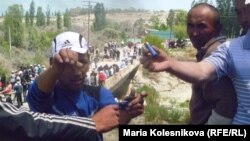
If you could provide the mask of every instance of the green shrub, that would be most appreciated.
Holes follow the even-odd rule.
[[[137,89],[138,94],[139,93],[143,91],[144,91],[149,95],[144,99],[146,100],[146,104],[144,110],[145,123],[155,124],[159,124],[166,123],[166,122],[170,124],[186,124],[190,116],[189,114],[188,105],[188,103],[190,102],[186,101],[182,103],[177,103],[176,100],[172,99],[168,99],[169,105],[171,106],[166,106],[160,105],[159,101],[160,101],[159,93],[151,86],[145,85]]]

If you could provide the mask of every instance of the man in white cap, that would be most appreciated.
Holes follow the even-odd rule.
[[[130,119],[143,113],[143,97],[147,95],[143,94],[139,95],[132,100],[125,110],[119,109],[117,104],[111,92],[103,87],[98,87],[83,85],[83,82],[89,69],[90,64],[87,44],[85,40],[81,34],[73,32],[63,32],[55,37],[52,43],[52,56],[50,60],[51,66],[39,75],[30,88],[27,99],[31,110],[39,112],[50,113],[60,115],[68,115],[86,117],[92,117],[96,112],[105,107],[109,105],[113,105],[111,110],[120,114],[119,119],[119,124],[127,124],[130,120]],[[100,136],[101,141],[103,136]]]

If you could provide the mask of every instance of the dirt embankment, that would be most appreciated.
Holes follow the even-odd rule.
[[[179,79],[174,76],[164,72],[160,73],[155,73],[150,75],[155,76],[151,78],[152,77],[147,78],[142,75],[142,68],[140,67],[134,78],[133,82],[132,82],[135,87],[137,87],[141,86],[145,84],[153,86],[159,93],[160,97],[160,104],[165,105],[169,104],[169,99],[174,99],[179,102],[183,102],[190,99],[191,93],[191,84],[185,82]],[[107,141],[118,141],[118,129],[114,129],[114,130],[104,134],[104,140]],[[130,123],[131,124],[136,124],[138,125],[147,124],[144,119],[144,118],[143,114],[133,119]]]

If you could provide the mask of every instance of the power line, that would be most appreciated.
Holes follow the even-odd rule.
[[[88,41],[88,47],[90,44],[90,10],[92,6],[92,4],[98,3],[93,1],[87,0],[89,1],[83,1],[83,3],[87,3],[88,4],[83,4],[83,6],[87,6],[88,10],[88,21],[87,19],[88,23],[87,21],[88,29],[87,27],[88,31],[86,32],[88,33],[87,37],[88,37],[87,41],[88,39],[87,43]]]

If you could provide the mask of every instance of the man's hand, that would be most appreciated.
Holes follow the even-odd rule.
[[[133,118],[140,115],[144,112],[144,97],[145,97],[148,95],[144,92],[142,92],[142,93],[136,96],[129,102],[127,107],[125,108],[126,112],[130,115],[131,118]]]
[[[134,90],[132,90],[129,96],[124,99],[124,100],[128,100],[129,102],[125,108],[126,109],[120,109],[120,115],[119,122],[121,125],[128,124],[132,118],[133,118],[140,115],[144,112],[144,104],[143,106],[144,101],[144,97],[148,96],[147,95],[147,94],[143,92],[139,95],[136,96]]]
[[[96,131],[100,133],[103,133],[111,130],[117,127],[118,127],[119,123],[119,110],[117,105],[110,105],[106,106],[101,109],[96,113],[94,115],[92,118],[96,125]]]
[[[147,69],[152,72],[155,72],[168,71],[168,70],[170,66],[170,60],[169,60],[170,58],[162,51],[157,48],[154,47],[154,49],[157,53],[158,55],[153,58],[152,58],[151,54],[147,51],[144,51],[143,56],[140,60],[140,62],[143,66],[146,70]]]
[[[74,65],[78,67],[80,67],[84,64],[81,64],[78,60],[78,53],[70,50],[69,48],[64,48],[66,49],[62,49],[57,53],[53,56],[52,61],[52,67],[54,70],[56,72],[60,74],[64,69],[64,66],[67,65]]]

